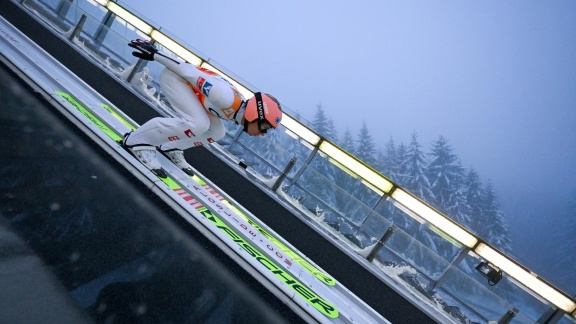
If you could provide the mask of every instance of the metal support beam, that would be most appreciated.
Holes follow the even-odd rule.
[[[396,225],[391,225],[388,229],[380,239],[375,245],[373,249],[371,250],[366,259],[370,262],[372,262],[377,254],[381,250],[392,235],[396,229]]]
[[[466,247],[463,247],[456,255],[454,259],[451,263],[444,271],[440,276],[438,280],[431,285],[429,289],[431,291],[441,286],[448,276],[447,275],[449,271],[452,267],[457,266],[464,258],[469,253],[470,249]]]
[[[295,157],[293,157],[286,166],[284,170],[274,184],[272,188],[272,191],[276,191],[280,186],[288,174],[295,164],[297,160],[297,158]]]
[[[76,26],[75,25],[74,29],[68,38],[69,41],[73,41],[74,38],[78,37],[85,23],[87,18],[86,14],[83,14],[80,19]]]
[[[553,306],[546,310],[546,312],[535,322],[538,324],[551,324],[558,323],[566,313],[560,309],[553,307]]]
[[[296,182],[308,166],[312,160],[319,150],[319,145],[318,145],[314,147],[314,148],[310,153],[307,158],[304,162],[300,169],[299,169],[291,180],[290,182],[290,186]]]
[[[513,308],[509,310],[496,322],[499,324],[509,324],[519,311],[518,309],[514,308]]]

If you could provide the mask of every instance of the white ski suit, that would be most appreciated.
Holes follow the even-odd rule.
[[[179,116],[173,118],[157,117],[143,124],[131,134],[125,143],[130,146],[137,145],[152,145],[158,147],[163,151],[174,149],[183,150],[195,146],[205,145],[223,138],[225,134],[225,128],[221,119],[229,120],[239,124],[244,116],[245,99],[235,87],[221,76],[207,69],[199,68],[194,65],[182,62],[178,63],[161,55],[155,55],[154,60],[166,67],[160,74],[160,87],[171,105]]]

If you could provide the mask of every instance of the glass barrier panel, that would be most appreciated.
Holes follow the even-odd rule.
[[[244,160],[247,165],[266,177],[278,176],[285,168],[291,159],[295,156],[294,145],[288,145],[295,140],[284,133],[282,126],[278,129],[269,131],[266,136],[250,136],[243,132],[241,134],[237,141],[231,144],[228,149],[239,158]],[[227,121],[226,124],[232,124]]]
[[[379,213],[399,228],[405,232],[411,234],[415,233],[422,223],[412,217],[396,207],[391,199],[389,199],[375,207],[375,212]]]
[[[386,219],[381,215],[374,211],[372,211],[365,219],[358,228],[358,232],[362,234],[366,238],[366,242],[363,242],[363,246],[366,246],[374,244],[378,242],[388,230],[392,226],[392,222]]]
[[[445,280],[442,285],[438,290],[451,296],[455,299],[460,301],[462,304],[467,306],[469,312],[472,312],[486,320],[497,321],[509,310],[511,310],[514,306],[495,294],[492,290],[490,290],[487,284],[482,284],[470,278],[470,276],[456,267],[451,267],[446,275]],[[528,322],[532,323],[533,321]]]
[[[375,210],[386,217],[390,221],[396,225],[402,232],[420,242],[439,256],[445,260],[451,262],[459,252],[463,246],[444,233],[428,223],[421,219],[417,219],[406,213],[402,210],[398,208],[394,201],[390,199],[376,208]]]
[[[337,211],[339,215],[356,226],[360,226],[367,216],[372,213],[372,208],[366,205],[349,191],[344,189],[332,180],[327,178],[324,174],[317,172],[312,166],[305,169],[297,182],[298,186],[309,192],[308,196],[314,196],[316,200],[320,200],[324,204],[329,206],[333,209]]]
[[[309,145],[304,145],[302,139],[296,136],[281,126],[278,129],[269,131],[267,135],[263,137],[250,137],[246,134],[242,132],[242,126],[229,122],[224,122],[227,132],[227,136],[218,142],[231,153],[244,160],[251,167],[253,163],[260,164],[257,160],[262,160],[258,155],[264,151],[268,151],[267,144],[261,147],[262,139],[267,140],[272,140],[276,143],[280,143],[279,147],[272,148],[281,152],[279,161],[273,161],[265,160],[264,163],[273,163],[279,171],[283,171],[292,158],[296,158],[295,164],[288,173],[288,177],[294,177],[296,172],[301,169],[314,148]],[[234,136],[240,131],[241,133],[239,140],[234,143]],[[274,160],[279,157],[271,157],[270,160]]]
[[[328,205],[309,191],[303,188],[298,183],[286,189],[284,193],[291,199],[293,204],[299,205],[301,209],[305,210],[305,215],[323,227],[344,242],[348,242],[351,248],[358,249],[366,248],[366,243],[371,241],[365,233],[359,231],[358,227],[347,219],[339,212]]]
[[[561,324],[576,324],[576,318],[575,318],[570,315],[566,314],[560,319],[558,323]]]
[[[505,273],[503,278],[497,285],[500,290],[496,293],[507,300],[529,317],[536,320],[542,316],[549,309],[554,306],[536,294],[523,287],[509,278]]]
[[[533,320],[524,314],[520,312],[521,313],[518,313],[511,319],[509,323],[512,324],[531,324],[535,323]]]
[[[96,37],[96,34],[99,30],[100,26],[105,19],[108,10],[96,3],[92,3],[85,1],[80,1],[77,3],[75,2],[72,6],[73,10],[70,10],[68,14],[73,13],[71,21],[78,21],[83,13],[87,16],[93,18],[88,20],[87,20],[84,26],[84,30],[92,37]]]
[[[475,267],[479,265],[480,261],[472,252],[457,266],[460,270],[468,275],[470,280],[478,283],[486,287],[495,294],[506,300],[515,307],[519,309],[530,318],[537,319],[549,309],[553,306],[550,303],[539,296],[511,278],[505,272],[502,278],[497,284],[490,286],[486,277],[483,276]]]
[[[56,12],[61,4],[66,0],[26,0],[24,3],[27,5],[34,3],[42,5],[50,9],[54,12]]]
[[[100,20],[96,20],[91,16],[87,16],[86,22],[83,27],[80,34],[72,42],[85,52],[100,65],[104,67],[117,76],[121,74],[128,66],[130,58],[126,55],[125,48],[128,48],[125,39],[105,25],[101,24]],[[98,41],[95,40],[98,36]]]
[[[226,130],[226,134],[224,138],[222,139],[220,144],[226,149],[230,148],[233,144],[235,140],[234,139],[235,134],[243,127],[240,125],[236,125],[232,123],[225,123]]]
[[[310,164],[310,166],[320,173],[324,175],[335,183],[341,188],[345,188],[346,191],[357,200],[372,208],[380,201],[383,193],[374,191],[357,175],[337,162],[329,158],[324,153],[320,153],[315,156]],[[354,221],[361,221],[362,218],[367,216],[367,214],[359,215],[353,217]],[[344,205],[340,210],[349,210]]]
[[[450,277],[441,287],[463,300],[472,299],[476,304],[481,299],[475,298],[481,291],[485,296],[482,301],[489,305],[493,302],[489,300],[498,300],[498,304],[504,301],[509,309],[513,307],[521,311],[523,316],[535,321],[551,307],[549,303],[527,291],[521,288],[504,274],[503,278],[497,283],[489,283],[487,278],[482,275],[475,267],[481,262],[475,255],[471,253],[465,257],[463,261],[456,267],[451,268]],[[451,278],[454,274],[455,278]],[[487,306],[489,308],[493,306]]]
[[[70,30],[77,23],[80,18],[80,15],[76,20],[72,21],[66,19],[66,13],[68,10],[68,6],[71,3],[67,1],[27,0],[22,4],[27,8],[35,15],[48,23],[60,33],[64,33]],[[68,4],[63,9],[62,7],[64,3]]]
[[[125,20],[119,17],[114,14],[111,14],[114,18],[109,28],[122,37],[125,41],[123,45],[124,51],[130,53],[134,50],[127,46],[128,41],[135,39],[151,40],[150,36],[147,35],[130,24]]]
[[[405,263],[409,265],[432,280],[438,280],[450,265],[450,263],[440,256],[431,248],[437,243],[429,240],[428,244],[424,244],[400,229],[397,229],[385,245],[386,249],[393,253],[393,258],[389,259],[384,258],[390,256],[384,253],[378,255],[379,262],[385,262],[394,264]],[[455,250],[454,255],[458,252]]]
[[[386,248],[381,250],[377,257],[373,262],[375,266],[382,270],[383,273],[393,280],[406,291],[411,293],[420,300],[419,304],[446,314],[447,316],[452,318],[455,323],[485,323],[487,319],[475,312],[456,298],[442,290],[438,289],[432,289],[434,282],[426,275],[405,262],[395,251]],[[443,263],[441,258],[436,258],[439,264]],[[395,231],[392,237],[397,235]],[[404,240],[408,238],[404,234]]]
[[[138,17],[152,26],[156,27],[157,29],[161,29],[161,26],[153,20],[137,11],[121,0],[111,0],[117,3],[126,10]]]

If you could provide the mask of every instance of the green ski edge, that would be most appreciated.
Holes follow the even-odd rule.
[[[294,278],[275,263],[262,254],[207,208],[203,206],[195,209],[214,224],[213,225],[224,233],[256,260],[319,312],[330,318],[337,318],[339,313],[335,306],[330,303]],[[80,113],[112,139],[117,141],[122,138],[118,133],[110,128],[90,111],[81,104],[70,94],[59,91],[54,92],[61,97],[77,109]],[[304,260],[298,257],[304,263],[301,263],[305,268],[317,277],[317,273],[321,274],[322,282],[334,284],[334,280],[324,275]],[[109,112],[130,128],[135,130],[135,126],[127,121],[110,107],[104,104],[100,104]],[[295,254],[252,221],[248,219],[249,223],[256,227],[261,233],[279,245],[279,248],[283,248]],[[181,186],[173,179],[170,176],[166,178],[159,178],[173,190],[181,189]],[[246,217],[246,216],[234,207],[234,210],[240,212],[241,216]],[[205,184],[202,180],[201,184]]]

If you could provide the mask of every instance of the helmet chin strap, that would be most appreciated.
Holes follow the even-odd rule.
[[[249,122],[244,118],[244,123],[243,127],[244,125],[243,130],[244,132],[248,133],[248,126]]]
[[[256,92],[255,94],[254,92],[254,97],[248,100],[256,100],[257,114],[259,123],[265,120],[264,108],[264,104],[262,99],[262,95],[260,92]],[[248,133],[248,127],[249,121],[244,118],[245,122],[244,123],[244,132]]]
[[[256,101],[257,114],[258,118],[259,121],[263,121],[265,120],[264,107],[264,103],[262,99],[262,93],[258,92],[254,93],[254,98]]]

